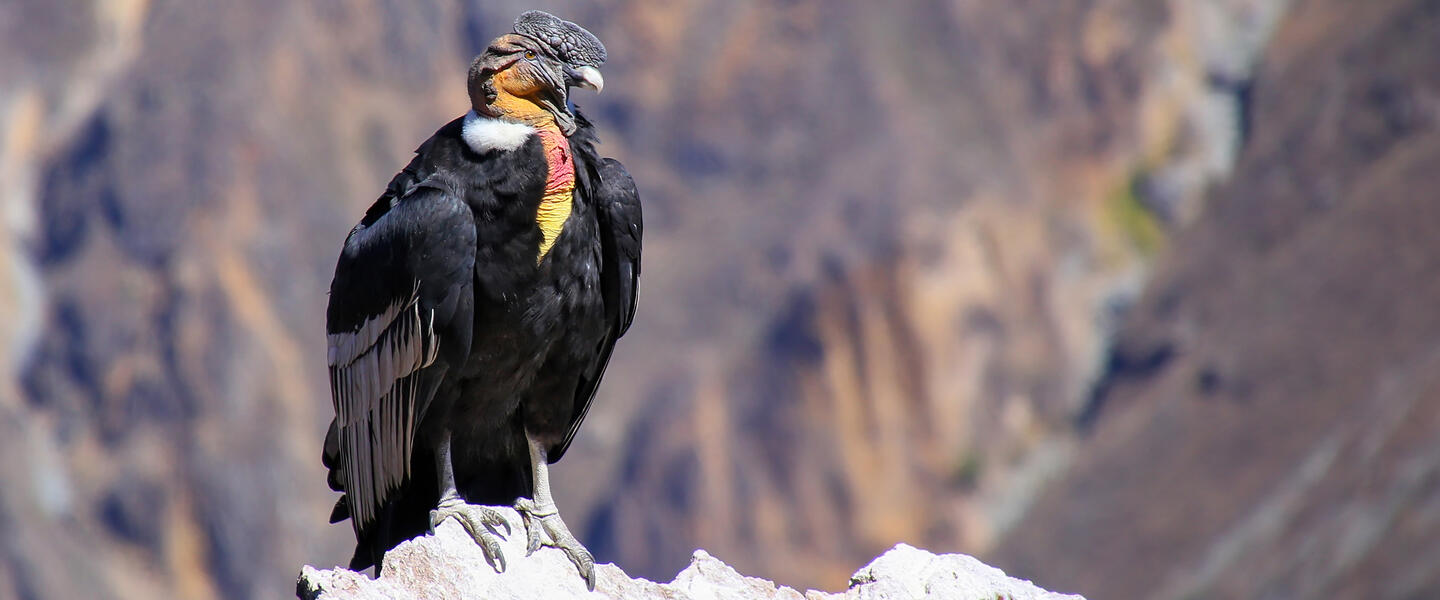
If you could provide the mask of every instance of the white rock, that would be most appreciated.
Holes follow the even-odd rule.
[[[597,564],[597,591],[589,593],[575,567],[560,549],[544,547],[531,556],[525,556],[525,537],[518,514],[507,508],[500,508],[513,529],[501,545],[507,561],[507,571],[501,575],[488,565],[480,549],[454,519],[442,523],[435,535],[427,535],[400,544],[385,556],[383,574],[378,580],[343,568],[320,570],[308,565],[301,570],[296,594],[304,600],[383,600],[444,599],[529,600],[539,598],[566,598],[668,600],[905,600],[916,599],[1033,600],[1085,600],[1078,596],[1056,594],[1012,577],[971,557],[958,554],[937,555],[901,543],[855,573],[846,592],[832,594],[812,590],[804,594],[763,579],[744,576],[703,550],[696,550],[689,565],[667,585],[630,577],[613,564]]]
[[[938,555],[901,543],[877,558],[852,576],[849,589],[840,598],[848,600],[975,599],[993,600],[999,597],[1008,600],[1084,600],[1081,596],[1060,594],[1044,590],[1028,581],[1009,577],[1002,571],[967,555],[959,554]]]

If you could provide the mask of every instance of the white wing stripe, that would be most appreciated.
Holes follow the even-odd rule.
[[[327,336],[328,346],[327,358],[329,366],[339,366],[351,363],[359,356],[372,348],[384,332],[391,327],[398,315],[404,310],[414,308],[418,310],[418,291],[419,287],[417,283],[408,298],[393,303],[379,314],[368,319],[354,332],[332,333]]]
[[[432,364],[438,356],[439,345],[434,336],[434,310],[420,311],[418,283],[409,297],[395,302],[351,332],[329,334],[327,338],[332,388],[342,449],[341,472],[356,527],[370,523],[386,497],[407,477],[413,442],[419,381],[416,372]]]

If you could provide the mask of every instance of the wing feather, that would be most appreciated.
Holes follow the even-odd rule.
[[[633,319],[638,299],[638,280],[640,272],[643,223],[640,201],[633,179],[617,160],[605,157],[597,166],[598,181],[594,194],[602,253],[601,286],[608,329],[597,351],[596,358],[582,376],[576,390],[574,416],[563,440],[549,455],[550,462],[558,461],[572,442],[592,403],[617,341],[628,329]]]
[[[423,413],[435,388],[421,384],[439,360],[443,334],[436,334],[437,309],[450,294],[469,293],[474,254],[474,222],[467,206],[437,189],[422,186],[353,230],[341,255],[332,287],[327,323],[327,344],[338,453],[334,467],[346,496],[344,502],[358,532],[376,519],[387,498],[408,478],[419,415]],[[469,316],[446,315],[458,326],[468,326]]]

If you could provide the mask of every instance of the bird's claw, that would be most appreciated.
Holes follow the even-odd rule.
[[[489,564],[498,572],[503,573],[507,566],[500,544],[499,529],[503,526],[507,538],[511,532],[509,524],[502,514],[490,507],[469,504],[457,497],[443,499],[436,508],[430,512],[430,521],[432,534],[444,519],[454,517],[481,548]]]
[[[531,499],[521,497],[514,506],[521,516],[527,535],[527,556],[532,554],[542,546],[541,532],[542,526],[537,526],[534,520],[558,514],[552,505],[548,511]]]
[[[558,509],[553,504],[542,505],[528,498],[521,498],[515,503],[515,508],[520,514],[527,532],[527,556],[537,550],[542,545],[541,530],[551,539],[550,545],[561,549],[576,566],[586,582],[588,591],[594,591],[597,579],[593,556],[570,532],[558,513]]]

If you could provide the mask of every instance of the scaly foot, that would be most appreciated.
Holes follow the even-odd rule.
[[[521,514],[527,533],[527,556],[540,548],[542,544],[540,532],[542,528],[552,542],[548,544],[563,550],[575,565],[586,582],[588,590],[594,591],[596,583],[596,573],[593,556],[570,532],[558,513],[558,509],[553,503],[543,505],[529,498],[519,498],[514,507]]]
[[[457,496],[447,496],[441,500],[436,509],[430,512],[430,521],[432,534],[444,519],[453,517],[457,519],[472,538],[482,549],[488,563],[498,572],[504,572],[507,566],[500,545],[499,528],[504,526],[507,537],[510,533],[509,524],[501,513],[489,507],[469,504]]]

